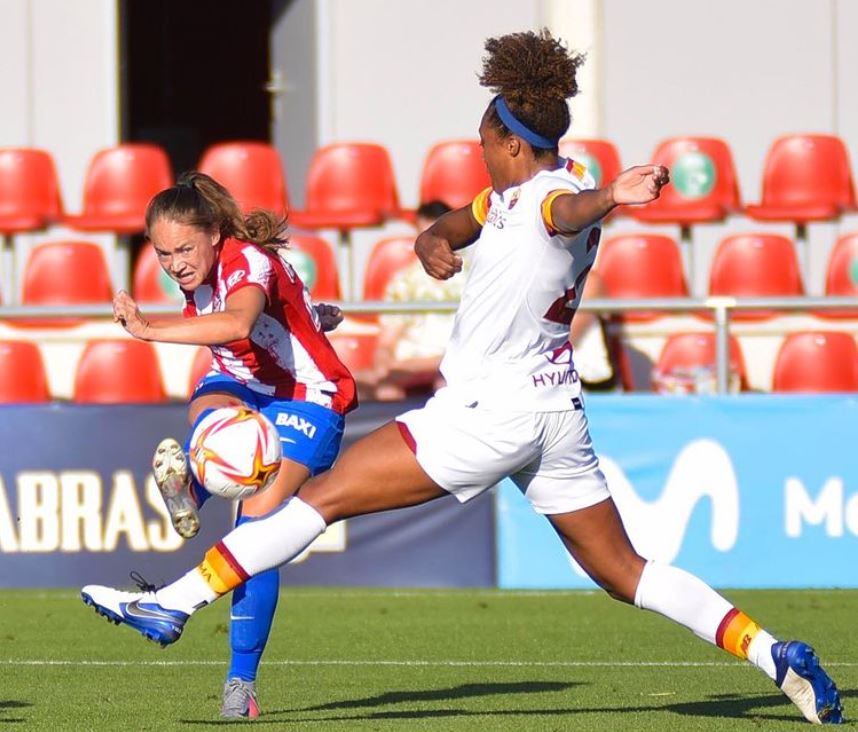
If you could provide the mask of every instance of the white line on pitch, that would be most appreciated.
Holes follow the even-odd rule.
[[[266,666],[364,666],[393,667],[500,667],[579,668],[636,668],[663,667],[716,668],[721,667],[752,668],[751,664],[745,664],[738,661],[713,662],[663,661],[469,661],[443,660],[435,661],[413,660],[274,660],[262,662]],[[222,666],[224,662],[212,660],[166,660],[144,661],[52,659],[0,659],[0,665],[45,667],[50,666],[134,667],[138,666],[163,667]],[[858,667],[858,662],[827,662],[827,667]]]

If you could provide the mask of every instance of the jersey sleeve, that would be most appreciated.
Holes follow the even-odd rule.
[[[245,286],[255,286],[261,289],[266,295],[266,299],[270,300],[271,290],[275,275],[274,269],[269,257],[254,246],[248,245],[222,265],[220,276],[225,285],[225,299]]]
[[[490,207],[490,195],[493,188],[487,187],[475,197],[471,205],[471,210],[474,217],[481,226],[485,225]]]

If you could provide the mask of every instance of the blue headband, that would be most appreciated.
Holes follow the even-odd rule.
[[[498,115],[505,126],[513,133],[521,137],[532,146],[538,148],[553,148],[557,146],[559,140],[552,140],[541,135],[531,130],[513,115],[504,99],[501,95],[497,95],[494,100]]]

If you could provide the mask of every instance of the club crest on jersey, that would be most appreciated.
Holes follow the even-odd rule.
[[[275,424],[278,426],[290,427],[302,433],[309,439],[314,439],[317,427],[304,418],[294,414],[280,412],[277,416]]]
[[[516,188],[512,193],[507,207],[511,211],[515,206],[518,202],[521,194],[520,188]]]
[[[238,270],[229,275],[226,282],[227,288],[231,288],[241,280],[245,277],[246,273],[244,270]]]

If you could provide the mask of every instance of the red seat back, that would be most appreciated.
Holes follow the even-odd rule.
[[[38,230],[62,218],[63,213],[59,185],[53,160],[50,154],[43,150],[23,148],[1,148],[0,153],[0,232],[9,233]]]
[[[799,296],[804,292],[797,258],[792,241],[784,236],[769,234],[741,234],[727,237],[719,245],[711,264],[709,290],[710,294],[740,297]],[[740,319],[758,319],[772,316],[772,312],[754,311],[736,311],[733,317]]]
[[[631,207],[629,213],[639,220],[687,225],[702,222],[721,221],[728,215],[741,209],[738,182],[732,155],[726,142],[718,138],[698,137],[678,137],[665,140],[658,145],[653,155],[652,162],[670,169],[671,184],[663,189],[658,199],[642,207]]]
[[[278,151],[268,143],[259,142],[238,141],[212,145],[204,153],[199,163],[199,171],[210,176],[226,187],[245,212],[257,208],[270,210],[283,215],[290,208],[287,184],[282,162]]]
[[[573,159],[583,164],[594,178],[597,187],[601,187],[614,180],[622,170],[619,155],[615,146],[610,141],[599,139],[564,139],[559,143],[559,152],[561,156]]]
[[[67,241],[41,244],[35,247],[31,252],[25,269],[22,288],[22,303],[30,305],[96,304],[112,301],[112,288],[107,263],[100,247],[94,243],[77,241]]]
[[[50,400],[50,396],[43,362],[38,346],[32,342],[18,341],[0,341],[0,403],[20,403],[45,402]]]
[[[341,296],[339,277],[335,255],[328,243],[320,237],[302,234],[290,234],[288,248],[281,251],[281,255],[290,263],[304,283],[314,300],[339,300]]]
[[[858,392],[858,348],[852,335],[842,332],[815,331],[790,334],[784,341],[776,359],[773,381],[773,392]]]
[[[353,373],[371,368],[374,366],[378,337],[377,333],[340,333],[333,331],[328,337],[340,360],[352,374]]]
[[[454,209],[469,205],[480,192],[491,185],[490,179],[484,162],[479,141],[473,140],[460,140],[438,143],[430,150],[424,163],[420,186],[420,201],[424,203],[437,200],[443,202]]]
[[[164,270],[159,263],[153,246],[147,243],[141,248],[135,264],[132,281],[132,291],[134,299],[140,303],[177,304],[183,304],[185,299],[178,285]]]
[[[656,371],[665,374],[678,371],[690,371],[697,367],[708,369],[714,374],[716,367],[716,345],[715,334],[710,332],[672,334],[664,344],[656,366]],[[747,389],[747,378],[744,360],[738,340],[733,336],[729,336],[729,363],[730,371],[738,375],[741,390]]]
[[[683,271],[681,254],[675,241],[667,236],[652,234],[627,234],[610,238],[602,246],[598,261],[598,269],[602,277],[607,297],[623,299],[670,297],[685,297],[688,293]],[[630,320],[647,320],[657,316],[653,313],[632,312],[623,317]]]
[[[400,210],[392,163],[386,149],[380,145],[368,143],[337,143],[319,149],[313,156],[307,176],[306,195],[306,212],[325,219],[332,226],[370,225],[397,214]]]
[[[852,233],[840,237],[833,249],[829,258],[826,278],[825,295],[858,296],[858,233]]]
[[[165,151],[157,145],[141,143],[129,143],[100,151],[92,159],[86,177],[84,190],[83,211],[80,216],[67,217],[68,223],[75,228],[83,230],[102,230],[129,233],[143,231],[145,210],[153,196],[172,185],[173,181],[170,163]]]
[[[414,237],[394,237],[380,240],[374,246],[367,261],[364,275],[363,294],[363,300],[384,300],[386,289],[393,275],[419,260],[414,252]]]
[[[794,221],[833,219],[842,212],[856,208],[854,185],[847,150],[841,138],[830,135],[786,135],[775,140],[767,154],[764,171],[762,201],[759,207],[749,207],[749,212],[757,218]]]
[[[158,403],[166,400],[156,353],[152,345],[147,342],[129,339],[96,341],[88,343],[78,364],[75,378],[73,400],[78,403],[114,404],[119,403]]]

